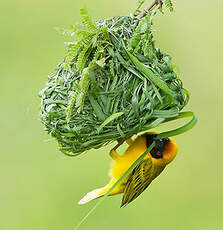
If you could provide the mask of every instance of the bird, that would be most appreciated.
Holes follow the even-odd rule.
[[[173,161],[176,156],[178,152],[178,146],[171,137],[159,139],[157,137],[158,134],[153,132],[148,132],[138,136],[134,141],[132,138],[128,138],[125,142],[129,145],[125,152],[121,155],[114,149],[110,151],[110,155],[112,160],[109,172],[110,181],[106,186],[96,189],[86,194],[78,203],[80,205],[87,203],[92,200],[104,196],[109,190],[124,174],[130,167],[147,149],[155,140],[155,145],[153,148],[133,170],[130,174],[117,185],[114,189],[109,195],[110,196],[123,193],[121,207],[126,206],[138,197],[151,183],[155,178],[159,176],[166,166],[168,164]]]

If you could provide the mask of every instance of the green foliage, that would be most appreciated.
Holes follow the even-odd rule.
[[[154,8],[156,6],[158,6],[161,11],[162,12],[163,12],[162,9],[162,4],[163,2],[165,6],[171,13],[174,10],[172,0],[157,0],[155,6],[154,4]],[[135,15],[136,13],[136,15],[142,12],[140,9],[145,2],[145,0],[137,0],[137,6],[134,12]]]
[[[145,1],[146,0],[137,0],[137,6],[134,13],[136,14],[140,12],[140,8],[141,8]]]
[[[164,3],[165,5],[169,10],[170,11],[172,12],[174,10],[172,0],[165,0]]]
[[[105,47],[110,45],[109,40],[108,34],[106,26],[98,26],[92,21],[87,12],[85,8],[80,10],[82,24],[72,25],[69,31],[64,30],[72,37],[75,42],[67,43],[68,51],[65,59],[64,70],[70,70],[74,63],[78,71],[83,71],[78,90],[75,94],[77,94],[76,101],[76,106],[80,112],[83,106],[86,90],[87,92],[89,77],[89,72],[96,64],[103,67],[105,59],[104,56],[105,53],[104,50]]]
[[[76,64],[76,68],[81,71],[84,67],[88,57],[90,53],[91,40],[89,39],[86,43],[85,45],[79,54],[77,60]]]
[[[152,22],[155,13],[149,13],[139,20],[136,15],[117,17],[100,20],[94,23],[87,14],[86,10],[81,9],[81,24],[72,25],[66,34],[70,34],[72,41],[67,44],[67,54],[64,61],[58,67],[54,75],[50,77],[45,89],[41,91],[42,100],[40,118],[45,125],[46,129],[59,143],[59,149],[64,153],[70,156],[75,156],[91,148],[99,148],[115,140],[127,137],[142,131],[150,129],[178,116],[188,101],[189,94],[184,88],[174,69],[170,56],[162,52],[156,47],[153,35]],[[139,7],[144,2],[140,0]]]
[[[81,19],[82,23],[87,26],[88,30],[92,32],[95,32],[97,29],[96,25],[95,25],[89,16],[87,10],[83,8],[80,10]]]

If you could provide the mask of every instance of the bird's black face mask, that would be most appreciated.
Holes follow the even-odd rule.
[[[151,156],[154,158],[159,159],[163,157],[163,153],[166,145],[169,141],[170,142],[169,138],[157,139],[156,140],[157,134],[145,134],[146,136],[146,143],[147,149],[153,142],[154,140],[156,144],[155,146],[150,152]]]

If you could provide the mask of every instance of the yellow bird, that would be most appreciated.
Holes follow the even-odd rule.
[[[139,165],[109,194],[112,195],[124,193],[121,206],[125,206],[131,202],[139,196],[150,184],[164,169],[166,165],[170,163],[175,157],[177,153],[178,148],[175,142],[170,138],[156,139],[157,134],[153,133],[146,133],[133,140],[128,138],[126,141],[129,146],[123,155],[119,155],[114,149],[109,153],[113,160],[112,161],[110,170],[109,175],[111,179],[109,183],[104,187],[94,190],[88,193],[80,200],[78,204],[82,205],[92,200],[100,197],[104,195],[117,181],[128,169],[147,149],[151,145],[154,140],[156,142],[155,146],[145,157]]]

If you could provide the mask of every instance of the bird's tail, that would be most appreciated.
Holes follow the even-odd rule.
[[[86,194],[78,203],[80,205],[90,202],[90,201],[100,197],[104,196],[109,190],[117,181],[118,180],[113,177],[112,177],[109,183],[105,186],[101,188],[96,189]],[[124,189],[124,186],[122,185],[118,185],[117,187],[113,189],[113,191],[109,193],[109,197],[110,196],[118,194],[123,193]]]
[[[82,205],[86,203],[90,202],[90,201],[103,196],[108,190],[109,188],[106,186],[98,189],[96,189],[86,194],[78,203],[80,205]]]

